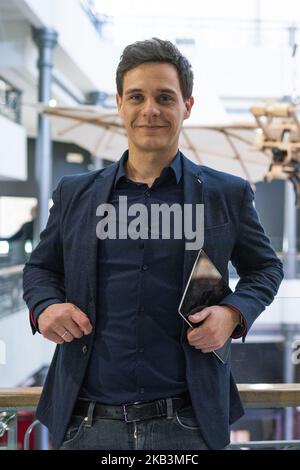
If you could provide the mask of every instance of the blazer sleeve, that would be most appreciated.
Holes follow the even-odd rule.
[[[250,185],[246,180],[243,199],[240,210],[238,235],[234,248],[232,252],[231,261],[237,272],[240,278],[238,283],[234,292],[223,299],[222,304],[226,305],[230,305],[238,309],[241,313],[246,325],[246,330],[243,336],[243,342],[247,333],[255,320],[265,308],[273,301],[283,277],[283,269],[282,264],[270,244],[270,242],[264,231],[254,206],[254,194]]]
[[[52,196],[53,204],[51,208],[46,228],[41,232],[40,241],[32,253],[23,270],[23,298],[27,305],[30,312],[30,322],[33,334],[37,331],[36,322],[37,317],[41,311],[41,306],[45,307],[54,303],[58,303],[65,302],[64,272],[63,251],[63,247],[61,237],[61,194],[64,177],[58,185]]]

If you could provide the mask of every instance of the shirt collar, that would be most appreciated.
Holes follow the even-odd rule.
[[[182,176],[182,164],[180,151],[178,150],[174,158],[169,166],[165,168],[161,171],[163,172],[168,168],[172,169],[176,178],[176,183],[178,184]],[[125,163],[128,158],[128,150],[126,150],[123,154],[121,158],[119,163],[119,167],[116,175],[114,187],[116,187],[117,184],[122,177],[127,178],[126,172],[125,169]]]

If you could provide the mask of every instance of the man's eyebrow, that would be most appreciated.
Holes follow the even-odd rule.
[[[171,94],[176,95],[176,92],[174,90],[167,88],[163,88],[165,89],[158,89],[159,92],[163,93],[167,93]]]
[[[127,90],[126,89],[125,95],[128,95],[134,93],[138,93],[143,92],[143,90],[139,88],[131,88]],[[176,92],[174,90],[167,88],[164,88],[156,90],[161,93],[167,93],[171,94],[176,95]]]
[[[136,88],[130,88],[132,89],[128,89],[125,93],[125,95],[132,94],[130,93],[142,92],[142,89]]]

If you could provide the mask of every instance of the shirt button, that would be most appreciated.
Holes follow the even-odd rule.
[[[140,306],[139,310],[142,312],[146,311],[145,310],[145,307],[144,306]]]
[[[88,350],[87,344],[86,346],[85,344],[82,348],[82,352],[83,354],[87,354]]]
[[[143,353],[144,352],[144,348],[140,348],[139,351],[139,353]]]
[[[150,191],[149,190],[145,192],[146,197],[150,197]]]
[[[148,265],[143,265],[142,268],[145,272],[148,268]]]
[[[140,390],[140,394],[141,392],[143,394],[145,391],[144,387],[143,389],[142,387]]]

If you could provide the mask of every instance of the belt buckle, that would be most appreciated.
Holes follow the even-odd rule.
[[[126,423],[129,423],[137,421],[141,421],[141,419],[129,419],[128,417],[127,410],[127,406],[131,406],[132,405],[124,404],[122,405],[123,409],[124,419]],[[137,401],[136,403],[138,403]]]

